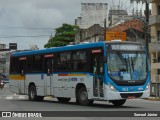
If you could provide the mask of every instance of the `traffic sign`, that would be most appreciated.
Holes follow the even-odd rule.
[[[106,32],[106,41],[109,41],[119,39],[123,41],[126,41],[126,32]]]

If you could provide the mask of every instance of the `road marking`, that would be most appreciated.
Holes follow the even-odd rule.
[[[13,96],[8,96],[4,98],[10,100],[13,99]]]
[[[9,100],[18,99],[23,100],[24,99],[28,99],[28,96],[22,95],[2,95],[1,94],[0,99],[4,99]]]
[[[20,96],[17,98],[21,99],[25,99],[27,97],[25,96]]]

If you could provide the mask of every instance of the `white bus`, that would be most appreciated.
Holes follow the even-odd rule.
[[[145,98],[149,97],[150,89],[150,75],[147,56],[146,51],[143,45],[138,43],[124,42],[96,42],[98,43],[79,44],[71,46],[67,46],[38,50],[20,52],[16,52],[11,55],[10,72],[10,91],[19,94],[28,95],[30,100],[34,101],[38,100],[42,100],[46,96],[52,96],[57,98],[59,102],[69,102],[71,98],[76,98],[76,103],[83,105],[87,105],[92,104],[94,100],[108,101],[113,103],[113,105],[120,106],[124,104],[127,99],[141,98]]]

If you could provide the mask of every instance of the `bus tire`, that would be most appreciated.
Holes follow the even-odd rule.
[[[31,85],[29,88],[29,100],[32,101],[42,101],[44,98],[44,96],[37,96],[37,93],[35,85]]]
[[[32,101],[36,101],[37,95],[37,93],[35,85],[31,85],[29,88],[29,93],[28,97],[29,95],[29,100]]]
[[[58,97],[57,98],[60,103],[67,103],[72,99],[70,98]]]
[[[88,94],[86,88],[85,87],[81,87],[78,92],[77,98],[77,102],[81,105],[89,105],[93,104],[94,101],[93,100],[89,100],[88,98]]]
[[[122,106],[126,101],[126,99],[122,99],[124,100],[112,100],[110,101],[113,105],[119,107],[117,106]]]

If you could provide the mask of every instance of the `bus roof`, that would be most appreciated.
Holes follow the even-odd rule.
[[[116,44],[114,43],[119,44],[141,44],[141,43],[126,41],[120,41],[122,42],[118,41],[107,41],[109,42],[105,41],[101,41],[99,42],[95,42],[83,44],[70,45],[66,46],[56,47],[49,48],[38,50],[25,51],[17,52],[12,53],[13,58],[15,55],[15,57],[18,56],[25,56],[29,55],[42,54],[52,53],[53,51],[53,53],[56,52],[68,51],[73,50],[84,49],[89,48],[93,48],[105,46],[107,44]]]
[[[64,51],[75,50],[89,48],[94,48],[103,46],[107,43],[105,42],[96,42],[92,43],[82,44],[72,45],[59,47],[47,48],[48,49],[34,50],[30,51],[16,52],[12,53],[12,56],[16,56],[14,57],[19,56],[24,56],[38,54],[42,54],[54,52],[59,52]]]

